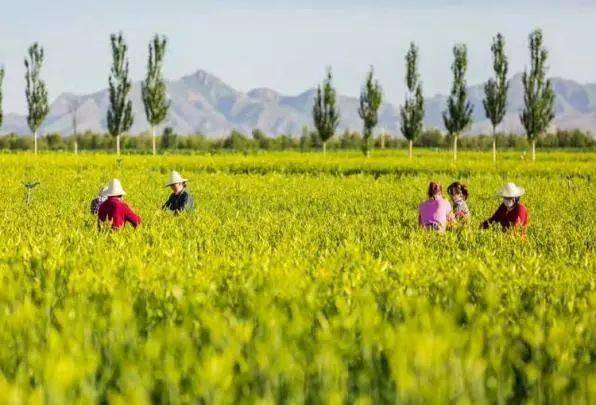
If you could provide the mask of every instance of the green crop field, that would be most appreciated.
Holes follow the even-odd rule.
[[[550,403],[591,404],[596,398],[595,208],[596,152],[540,152],[534,164],[515,152],[502,152],[495,167],[490,153],[462,152],[456,165],[448,152],[418,151],[410,162],[403,151],[375,152],[367,159],[357,152],[319,154],[284,153],[181,156],[133,156],[49,154],[0,154],[0,403],[255,403]],[[455,179],[470,186],[471,224],[442,235],[417,229],[417,209],[432,179],[446,186]],[[118,177],[128,193],[125,200],[143,217],[141,228],[99,233],[88,206],[101,184]],[[500,204],[495,192],[509,180],[528,190],[523,199],[531,214],[527,240],[497,230],[479,231],[479,224]],[[159,210],[170,191],[162,185],[173,168],[189,178],[197,209],[192,214],[175,217]],[[28,205],[24,183],[38,181]]]

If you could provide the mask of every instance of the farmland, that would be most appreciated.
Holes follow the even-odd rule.
[[[594,369],[596,310],[594,251],[595,233],[593,199],[596,152],[539,152],[536,163],[521,158],[518,152],[502,152],[495,167],[490,153],[462,152],[456,165],[449,153],[423,150],[409,162],[403,151],[375,152],[367,160],[360,152],[231,154],[216,155],[116,156],[101,154],[0,154],[2,189],[0,205],[0,403],[114,402],[217,403],[247,402],[372,403],[516,402],[589,404],[596,396],[596,377]],[[470,186],[471,224],[443,235],[418,230],[416,206],[424,199],[428,181],[437,180],[445,186],[456,179]],[[101,184],[117,176],[128,193],[126,199],[143,218],[141,228],[100,234],[87,206]],[[494,193],[505,181],[514,181],[528,190],[523,199],[531,214],[526,241],[498,230],[478,231],[480,221],[491,215],[499,202]],[[172,168],[188,176],[197,207],[192,214],[175,217],[159,210],[169,191],[162,185]],[[23,183],[39,181],[28,206]]]

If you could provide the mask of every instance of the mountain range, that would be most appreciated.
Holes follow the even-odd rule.
[[[267,88],[257,88],[247,92],[238,91],[204,70],[199,70],[195,73],[167,83],[168,96],[171,102],[170,114],[163,126],[171,126],[177,133],[186,134],[201,133],[212,137],[222,136],[235,129],[248,134],[256,127],[270,135],[289,134],[299,134],[304,126],[312,126],[311,114],[315,88],[294,96],[287,96]],[[75,103],[79,105],[77,117],[79,131],[89,130],[99,132],[107,132],[106,113],[109,102],[107,89],[83,96],[64,92],[51,104],[49,113],[41,129],[41,133],[53,133],[71,134],[72,130],[72,119],[71,106]],[[596,84],[583,84],[559,78],[552,78],[556,97],[554,128],[561,129],[580,129],[596,135]],[[523,89],[520,74],[515,74],[510,80],[508,111],[499,129],[506,132],[523,133],[523,129],[519,121],[519,114],[523,107]],[[474,123],[466,133],[488,133],[491,127],[489,121],[485,118],[482,104],[483,94],[483,84],[468,87],[469,98],[474,108]],[[358,98],[338,95],[338,103],[341,114],[340,130],[347,129],[360,130],[362,125],[358,113]],[[443,129],[442,112],[445,108],[447,96],[439,94],[426,99],[425,127]],[[131,93],[135,122],[129,133],[137,134],[148,130],[141,98],[141,82],[135,82]],[[399,133],[399,118],[398,107],[385,102],[380,108],[378,128],[382,128],[391,133]],[[30,134],[25,116],[16,114],[6,114],[0,133]]]

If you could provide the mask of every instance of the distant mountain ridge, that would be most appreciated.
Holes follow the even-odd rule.
[[[203,70],[199,70],[195,73],[167,83],[167,90],[172,106],[164,126],[172,126],[176,132],[182,134],[200,133],[214,137],[227,135],[233,128],[248,134],[257,127],[270,135],[289,134],[299,134],[304,126],[312,126],[311,112],[315,90],[311,89],[294,96],[287,96],[267,88],[257,88],[244,93],[233,88],[215,76]],[[105,89],[88,95],[62,94],[50,105],[50,112],[41,129],[42,133],[56,132],[66,134],[72,133],[72,117],[69,111],[74,98],[79,102],[78,125],[79,131],[107,132],[106,113],[108,106],[108,91]],[[579,129],[596,134],[596,83],[583,85],[570,80],[552,78],[557,100],[554,127],[561,129]],[[499,130],[523,134],[523,129],[519,121],[519,114],[523,107],[523,90],[520,73],[512,77],[510,84],[508,111]],[[474,107],[474,123],[466,133],[488,133],[491,127],[489,121],[485,118],[482,104],[483,94],[483,84],[468,87],[469,97]],[[338,102],[341,115],[340,130],[347,129],[360,130],[362,124],[357,112],[358,98],[339,95]],[[444,129],[441,114],[445,107],[447,96],[436,95],[426,99],[425,127]],[[135,122],[129,133],[136,134],[149,130],[142,104],[140,82],[135,82],[131,93]],[[398,107],[389,103],[384,103],[381,108],[378,128],[382,128],[391,133],[399,133],[399,118]],[[30,134],[25,116],[6,113],[0,133]]]

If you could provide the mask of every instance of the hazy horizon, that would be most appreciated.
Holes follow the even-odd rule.
[[[596,37],[596,5],[591,2],[578,0],[560,4],[556,1],[526,1],[522,6],[510,0],[501,1],[498,5],[480,5],[472,1],[363,1],[277,2],[261,0],[244,6],[239,1],[221,2],[211,1],[199,6],[188,0],[172,2],[166,7],[162,2],[133,0],[121,5],[115,0],[105,0],[98,4],[85,5],[83,10],[75,0],[60,0],[60,6],[35,0],[26,0],[6,6],[0,18],[0,65],[5,65],[4,112],[25,113],[23,59],[30,44],[37,41],[46,49],[46,59],[41,77],[47,82],[51,101],[63,92],[90,93],[106,88],[111,59],[109,33],[122,31],[128,41],[131,76],[136,81],[144,78],[148,42],[154,33],[165,34],[170,40],[164,72],[166,79],[174,80],[203,68],[242,92],[265,86],[285,94],[297,94],[316,85],[323,78],[326,65],[332,67],[339,93],[351,96],[357,95],[369,66],[373,65],[389,102],[400,105],[403,97],[404,55],[411,40],[420,46],[420,68],[426,96],[448,92],[450,82],[451,49],[455,43],[465,42],[469,49],[468,84],[484,82],[491,73],[490,42],[497,31],[506,36],[511,75],[523,71],[528,61],[527,36],[535,28],[543,28],[546,45],[550,52],[549,75],[585,83],[596,82],[596,54],[591,39]]]

